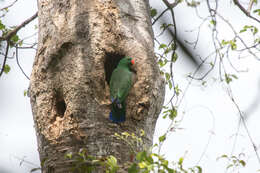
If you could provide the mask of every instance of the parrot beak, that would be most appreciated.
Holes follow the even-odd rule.
[[[132,59],[131,62],[132,65],[136,64],[135,63],[134,59]]]

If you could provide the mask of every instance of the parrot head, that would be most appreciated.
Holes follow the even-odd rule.
[[[135,63],[134,59],[133,59],[130,57],[127,56],[125,57],[124,58],[120,60],[119,65],[122,66],[128,66],[136,64]]]

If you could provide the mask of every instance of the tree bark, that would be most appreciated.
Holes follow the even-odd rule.
[[[38,0],[39,31],[38,38],[38,49],[31,76],[30,91],[30,96],[38,143],[38,147],[43,173],[58,173],[71,172],[72,165],[63,157],[67,152],[75,153],[82,149],[86,149],[87,154],[100,157],[112,155],[116,157],[121,165],[131,160],[132,156],[129,147],[124,142],[113,137],[114,133],[126,132],[138,134],[142,128],[145,132],[144,141],[144,146],[134,146],[137,152],[152,145],[153,136],[156,120],[160,112],[164,98],[164,83],[159,71],[153,49],[153,33],[150,18],[150,9],[148,0]],[[133,85],[127,99],[127,109],[126,122],[119,124],[110,123],[108,116],[110,111],[109,80],[112,72],[120,59],[126,55],[132,57],[137,62],[134,66],[135,78]]]

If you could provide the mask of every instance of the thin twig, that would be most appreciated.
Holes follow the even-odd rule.
[[[29,81],[30,79],[26,74],[22,68],[19,62],[18,55],[18,47],[16,47],[16,61],[18,66],[24,75]]]
[[[3,9],[8,9],[8,8],[13,6],[18,0],[16,0],[9,5],[5,7],[0,9],[0,11],[5,10]]]
[[[231,89],[229,87],[229,95],[231,100],[234,104],[239,113],[239,116],[245,129],[249,139],[252,145],[254,150],[259,164],[260,164],[260,159],[259,155],[257,151],[257,148],[251,135],[245,121],[243,114],[235,100],[232,93]]]
[[[32,49],[37,50],[37,49],[33,47],[37,45],[37,43],[33,43],[33,44],[30,45],[32,46],[23,46],[21,47],[17,46],[17,48],[22,49]]]
[[[152,22],[152,26],[153,25],[158,21],[160,17],[162,17],[165,12],[169,10],[169,8],[166,8],[156,19]]]

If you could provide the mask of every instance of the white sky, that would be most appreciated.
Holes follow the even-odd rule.
[[[225,171],[224,167],[228,164],[223,160],[216,162],[216,158],[224,154],[230,154],[232,149],[234,138],[231,136],[236,133],[238,121],[238,115],[234,106],[228,97],[223,85],[210,79],[206,87],[201,87],[196,81],[188,91],[178,113],[184,118],[179,127],[184,129],[173,132],[167,139],[161,150],[170,161],[178,161],[179,158],[185,156],[184,164],[188,166],[192,166],[196,165],[200,158],[211,134],[211,139],[205,155],[199,163],[202,167],[204,172],[219,173]],[[29,98],[23,96],[24,90],[28,88],[29,81],[23,75],[20,71],[14,59],[8,59],[8,63],[11,67],[10,73],[0,78],[0,117],[0,171],[7,170],[3,173],[18,173],[28,172],[34,165],[24,163],[20,166],[20,160],[15,157],[22,158],[39,166],[39,163],[36,140],[30,106]],[[242,111],[247,109],[254,100],[259,90],[260,73],[259,62],[252,58],[247,58],[235,63],[242,68],[249,68],[249,72],[238,75],[239,79],[231,83],[234,95]],[[15,25],[20,23],[34,14],[37,10],[37,2],[33,0],[19,1],[15,6],[11,8],[4,22],[9,25]],[[246,154],[245,159],[247,163],[247,167],[240,170],[245,173],[254,172],[260,168],[250,143],[243,127],[241,127],[240,134],[237,144],[235,154],[242,152]],[[185,33],[186,39],[191,38],[191,34],[183,32],[197,26],[195,14],[180,4],[175,10],[178,28],[178,33]],[[174,65],[174,80],[183,91],[187,85],[186,74],[192,71],[192,67],[188,65],[181,52],[179,52],[179,58]],[[248,127],[256,145],[259,146],[260,142],[259,123],[260,120],[259,115],[260,108],[256,108],[247,122]],[[224,11],[230,19],[235,19],[235,26],[241,27],[252,22],[248,22],[247,18],[235,8],[231,8],[231,6],[228,2],[225,7],[221,6],[220,9]],[[27,74],[30,74],[35,52],[21,51],[19,55],[21,65]],[[206,34],[208,31],[206,24],[201,35],[201,40],[198,47],[206,52],[209,51],[210,36]],[[165,132],[170,120],[164,120],[159,118],[156,129],[155,140]],[[35,22],[18,33],[21,38],[32,35],[35,32],[34,27]],[[230,33],[224,26],[221,30],[223,36],[230,37]],[[151,0],[151,5],[156,8],[155,4],[156,0]],[[211,74],[217,75],[217,70]],[[1,2],[0,7],[2,7],[3,2]]]

